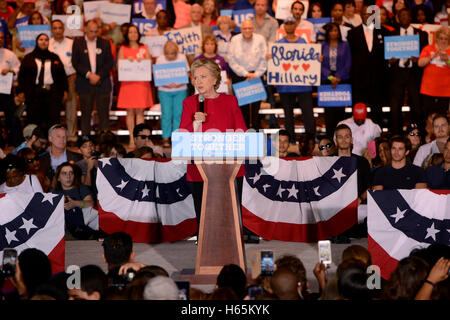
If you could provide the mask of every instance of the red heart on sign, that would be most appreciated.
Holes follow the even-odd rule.
[[[304,64],[306,63],[302,64],[302,68],[306,71],[309,69],[310,65],[311,64]]]
[[[295,70],[297,70],[299,66],[300,65],[294,65],[293,68]]]
[[[282,64],[283,69],[286,71],[288,71],[291,66],[290,62],[289,64]]]

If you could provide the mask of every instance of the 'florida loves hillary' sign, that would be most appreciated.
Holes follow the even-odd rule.
[[[271,58],[268,62],[267,80],[270,85],[312,86],[320,86],[321,63],[319,59],[321,52],[321,44],[286,44],[276,43],[271,48]]]

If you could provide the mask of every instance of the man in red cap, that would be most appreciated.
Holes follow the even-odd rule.
[[[353,117],[351,117],[342,121],[337,124],[346,124],[350,128],[352,132],[353,142],[353,146],[352,153],[357,155],[362,156],[367,148],[369,142],[380,136],[381,132],[380,126],[376,124],[369,118],[367,118],[367,106],[363,103],[359,102],[354,105],[353,110]]]

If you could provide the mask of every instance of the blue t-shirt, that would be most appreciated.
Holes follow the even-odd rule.
[[[312,87],[310,86],[297,86],[281,85],[277,85],[277,92],[280,93],[291,93],[308,92],[312,92]],[[298,37],[297,41],[293,42],[288,41],[285,37],[277,41],[277,43],[295,43],[306,44],[306,42],[303,38],[299,37]]]
[[[426,177],[428,188],[433,189],[450,189],[450,170],[445,171],[441,164],[430,166],[426,171]]]
[[[2,18],[0,18],[0,32],[1,30],[5,38],[4,41],[4,48],[8,47],[7,46],[6,36],[10,36],[10,34],[9,30],[7,26],[7,22]]]

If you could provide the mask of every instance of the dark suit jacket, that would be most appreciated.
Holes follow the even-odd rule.
[[[40,169],[44,171],[48,178],[49,178],[51,182],[55,173],[51,166],[51,162],[50,151],[49,152],[40,157],[39,162],[40,160]],[[75,163],[82,159],[82,155],[77,153],[72,152],[66,149],[67,159],[70,163],[72,160],[74,164]]]
[[[363,26],[361,25],[349,31],[347,36],[347,40],[351,48],[352,62],[351,76],[352,78],[353,86],[357,88],[363,88],[380,87],[381,83],[387,80],[387,64],[384,59],[384,37],[388,35],[388,31],[385,29],[374,29],[373,34],[373,40],[372,51],[369,52],[365,38]]]
[[[352,58],[350,48],[347,42],[339,42],[337,50],[337,57],[336,76],[342,80],[347,80],[350,76],[350,71],[352,62]],[[322,81],[325,81],[331,75],[329,50],[330,46],[329,42],[322,42],[322,50],[323,60],[322,64],[321,73]]]
[[[76,89],[78,93],[84,94],[89,93],[91,89],[91,85],[89,81],[86,77],[87,72],[91,71],[91,68],[88,51],[85,37],[79,37],[74,40],[72,50],[72,64],[77,73],[76,84]],[[110,73],[113,66],[114,62],[109,41],[99,37],[97,37],[96,71],[95,73],[100,76],[100,80],[97,86],[99,92],[103,94],[109,93],[111,89]]]

